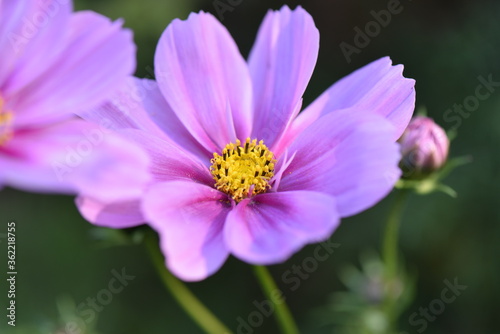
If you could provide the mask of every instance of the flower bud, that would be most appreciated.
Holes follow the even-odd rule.
[[[431,119],[427,117],[417,116],[410,123],[400,139],[402,157],[401,166],[404,178],[419,178],[424,177],[441,168],[446,162],[448,156],[449,146],[449,140],[444,130]]]

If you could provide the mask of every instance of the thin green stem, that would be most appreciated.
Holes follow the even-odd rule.
[[[283,334],[298,334],[299,332],[289,309],[283,297],[281,292],[278,288],[267,268],[263,266],[254,266],[254,272],[264,293],[270,302],[274,303],[277,322]]]
[[[159,249],[157,238],[151,233],[145,237],[145,242],[153,263],[164,285],[170,292],[174,298],[183,309],[192,319],[195,322],[207,333],[212,334],[231,334],[232,332],[220,321],[216,317],[209,309],[205,307],[195,295],[188,289],[186,285],[171,274],[166,268],[163,256]]]
[[[390,322],[391,330],[393,330],[395,326],[397,310],[395,309],[398,296],[395,296],[393,293],[399,271],[398,266],[399,261],[398,254],[399,249],[398,244],[399,229],[401,224],[401,218],[409,191],[405,189],[397,191],[393,206],[390,212],[387,220],[383,242],[383,257],[385,268],[385,277],[388,289],[388,293],[384,305],[385,312]]]
[[[402,213],[403,212],[408,191],[403,189],[396,192],[396,197],[392,208],[389,214],[386,225],[383,243],[383,258],[385,263],[387,276],[391,278],[395,277],[397,275],[398,255],[398,240],[399,230]]]

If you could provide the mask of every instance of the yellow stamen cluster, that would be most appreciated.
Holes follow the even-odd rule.
[[[240,140],[236,140],[236,143],[229,143],[223,150],[221,156],[214,152],[214,157],[211,161],[212,165],[210,169],[215,181],[215,187],[219,190],[231,196],[237,203],[244,199],[254,195],[266,192],[270,187],[269,182],[274,175],[274,170],[276,161],[272,152],[264,145],[262,139],[258,144],[256,139],[252,140],[248,137],[243,145]]]
[[[0,96],[0,146],[1,146],[11,139],[13,133],[11,129],[11,128],[13,117],[12,113],[8,112],[4,110],[4,102],[2,98]]]

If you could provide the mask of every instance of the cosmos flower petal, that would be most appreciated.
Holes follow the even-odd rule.
[[[115,92],[124,79],[135,70],[135,46],[132,39],[132,32],[122,28],[122,21],[112,22],[107,18],[92,12],[79,12],[72,15],[69,27],[70,35],[65,48],[55,63],[48,67],[44,73],[17,92],[6,94],[4,99],[15,102],[9,107],[16,113],[15,122],[16,126],[46,123],[59,119],[64,118],[80,109],[90,108],[98,105]]]
[[[145,186],[150,180],[150,176],[147,170],[149,163],[149,158],[141,149],[132,143],[102,128],[79,119],[73,119],[53,125],[17,131],[13,136],[0,150],[1,179],[9,185],[25,190],[41,192],[80,193],[84,195],[91,195],[98,199],[108,201],[119,199],[135,198],[141,195]]]
[[[344,217],[353,215],[367,209],[375,204],[389,193],[400,176],[398,165],[400,159],[399,145],[394,142],[393,137],[394,130],[392,124],[382,117],[374,113],[359,111],[345,110],[330,113],[320,118],[300,134],[287,150],[296,154],[290,165],[284,173],[278,191],[307,190],[325,192],[335,197],[340,215]]]
[[[394,125],[395,129],[393,136],[394,141],[400,137],[410,121],[415,105],[415,80],[403,77],[403,65],[393,65],[390,57],[384,57],[359,69],[335,83],[301,113],[293,123],[290,130],[287,134],[288,140],[297,135],[320,117],[329,113],[342,109],[350,109],[353,113],[359,110],[366,110],[384,116]]]
[[[16,91],[44,72],[49,64],[53,64],[58,58],[65,45],[66,39],[68,37],[67,30],[60,27],[67,25],[71,17],[72,1],[46,0],[24,1],[8,1],[0,1],[0,13],[2,17],[0,21],[0,59],[2,59],[2,65],[0,69],[0,89],[3,93]]]
[[[337,212],[335,200],[332,196],[317,192],[306,191],[283,192],[262,194],[250,199],[242,200],[229,214],[224,229],[224,239],[232,254],[245,261],[254,264],[265,265],[283,262],[300,249],[307,244],[325,240],[330,236],[339,224],[339,216]]]
[[[158,136],[163,136],[162,132],[157,124],[150,118],[146,109],[150,106],[155,109],[168,108],[168,104],[164,100],[161,94],[157,88],[157,83],[151,80],[129,77],[124,85],[105,104],[95,107],[77,111],[77,115],[86,120],[96,123],[100,123],[114,130],[127,129],[139,129]]]
[[[167,267],[178,277],[187,281],[196,281],[201,280],[217,271],[225,261],[229,254],[223,239],[223,226],[231,207],[227,202],[226,195],[210,187],[191,182],[176,181],[154,184],[145,196],[143,207],[146,216],[150,224],[160,235],[160,246],[166,258]]]
[[[132,129],[142,130],[163,140],[168,141],[192,153],[201,159],[205,159],[209,160],[212,156],[211,152],[206,151],[190,134],[179,120],[166,101],[160,91],[156,82],[148,79],[141,79],[130,77],[122,88],[114,95],[110,99],[110,101],[98,107],[81,111],[77,114],[87,120],[115,130]]]
[[[249,66],[252,79],[254,95],[254,116],[253,137],[261,139],[271,148],[298,112],[296,108],[300,101],[310,79],[317,61],[319,46],[319,32],[315,26],[312,18],[303,8],[298,7],[293,12],[286,5],[279,11],[269,11],[259,31],[256,42],[250,54],[249,61]]]
[[[75,201],[78,208],[83,217],[90,222],[96,225],[111,228],[129,228],[143,224],[145,220],[141,211],[141,203],[140,199],[126,200],[128,201],[108,202],[101,201],[87,196],[78,196]]]
[[[214,182],[209,170],[210,160],[202,160],[179,147],[167,140],[155,136],[143,131],[132,129],[127,129],[120,131],[121,135],[134,142],[144,149],[151,159],[150,171],[156,181],[190,180],[204,184],[208,184],[213,185]]]
[[[229,33],[211,14],[202,12],[198,14],[191,14],[186,21],[174,20],[167,28],[160,39],[155,56],[155,73],[161,91],[181,121],[197,140],[211,152],[217,151],[237,138],[247,138],[250,134],[252,105],[251,101],[252,91],[250,77],[246,63]]]

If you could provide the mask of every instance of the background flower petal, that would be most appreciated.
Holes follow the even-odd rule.
[[[278,191],[305,190],[310,190],[328,193],[336,198],[339,213],[343,217],[356,214],[372,206],[388,194],[398,179],[401,173],[398,164],[400,159],[399,145],[394,142],[393,137],[394,130],[390,122],[380,116],[373,113],[360,111],[345,110],[330,113],[320,118],[300,134],[288,149],[290,154],[296,154],[293,160],[284,173]]]
[[[11,140],[7,142],[5,146],[0,147],[0,160],[2,179],[9,185],[29,191],[73,193],[78,193],[105,201],[136,198],[141,195],[144,187],[150,180],[150,175],[148,171],[149,159],[146,153],[133,143],[118,136],[105,129],[82,120],[74,119],[49,126],[17,131]]]
[[[319,48],[319,33],[311,16],[300,6],[292,12],[289,7],[285,6],[279,11],[269,11],[265,18],[257,35],[257,39],[249,57],[249,66],[253,84],[254,122],[252,138],[262,139],[270,148],[281,135],[290,122],[300,110],[301,99],[315,67]]]
[[[176,181],[156,184],[149,190],[144,199],[144,211],[149,223],[160,234],[160,246],[166,258],[167,267],[178,277],[187,281],[196,281],[204,279],[218,270],[226,260],[229,254],[223,239],[223,226],[230,207],[227,202],[227,196],[213,188],[191,182]]]
[[[283,262],[300,249],[306,244],[325,240],[331,235],[339,223],[339,219],[334,198],[328,195],[316,192],[306,191],[289,191],[291,192],[268,193],[256,196],[252,199],[243,200],[229,213],[224,230],[224,238],[232,254],[249,263],[265,265]]]
[[[72,1],[44,0],[17,1],[12,0],[0,1],[0,14],[3,18],[0,22],[0,57],[2,64],[0,71],[0,92],[5,95],[16,91],[37,77],[58,59],[69,36],[67,27],[71,18],[72,6]]]
[[[56,62],[46,69],[46,71],[20,90],[6,93],[6,100],[10,101],[12,111],[16,114],[15,123],[18,126],[33,124],[47,123],[70,115],[78,110],[93,107],[101,103],[118,89],[123,83],[127,76],[132,74],[135,69],[135,47],[130,30],[123,29],[121,21],[111,22],[108,18],[92,12],[85,11],[73,14],[69,26],[69,39],[64,50],[60,54]]]
[[[80,212],[85,219],[97,225],[112,228],[127,228],[142,225],[145,221],[141,211],[141,203],[140,199],[107,203],[87,196],[80,196],[76,198],[75,202]]]
[[[222,25],[210,14],[202,12],[198,14],[191,14],[186,21],[174,20],[167,28],[160,39],[155,57],[155,72],[160,88],[166,99],[185,126],[210,152],[220,151],[224,146],[238,138],[244,139],[250,135],[251,119],[251,84],[247,66],[237,47],[226,28]]]

